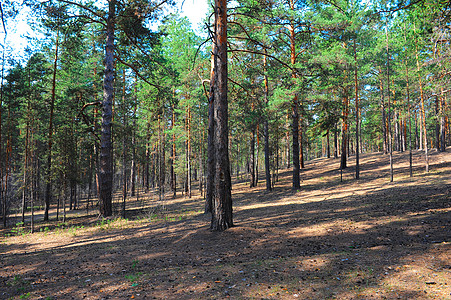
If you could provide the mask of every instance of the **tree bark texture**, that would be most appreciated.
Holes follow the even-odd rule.
[[[215,122],[214,115],[215,111],[214,104],[214,95],[215,91],[214,87],[216,80],[216,73],[217,47],[214,40],[212,47],[211,67],[210,80],[210,85],[209,106],[208,117],[207,158],[207,169],[206,188],[206,192],[205,213],[212,213],[213,203],[214,188],[215,174],[215,140],[214,136],[215,132]]]
[[[297,92],[293,98],[291,105],[292,132],[292,148],[293,166],[292,185],[292,189],[296,190],[300,188],[300,165],[299,156],[300,152],[299,147],[299,113],[298,109],[299,105]],[[291,63],[294,67],[296,59],[295,36],[295,28],[294,21],[291,21],[289,29],[290,35]],[[293,70],[292,75],[293,81],[297,77],[295,72]],[[290,6],[293,11],[294,9],[294,5],[292,1],[290,1]]]
[[[212,231],[223,231],[233,226],[232,213],[231,179],[230,172],[228,146],[228,101],[227,94],[228,90],[227,85],[228,74],[227,53],[227,0],[215,0],[216,29],[216,45],[217,49],[216,70],[216,79],[214,93],[215,145],[215,175],[211,227]]]
[[[112,214],[113,163],[112,152],[112,106],[114,95],[114,89],[113,85],[114,81],[114,44],[115,18],[116,0],[109,0],[109,9],[106,34],[107,36],[105,52],[105,71],[103,89],[103,104],[102,120],[100,154],[100,168],[99,172],[100,186],[100,214],[105,217],[113,215]]]

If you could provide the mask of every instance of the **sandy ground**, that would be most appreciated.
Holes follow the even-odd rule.
[[[395,153],[395,181],[389,182],[388,156],[379,153],[361,155],[361,180],[354,180],[353,157],[340,182],[339,160],[319,159],[308,162],[301,172],[301,191],[291,191],[291,172],[283,170],[273,192],[264,191],[263,175],[257,188],[250,189],[244,178],[233,183],[234,227],[222,233],[209,232],[209,216],[203,214],[203,201],[196,191],[191,199],[180,196],[174,200],[168,196],[162,204],[155,196],[128,203],[127,219],[115,218],[104,220],[83,211],[69,212],[67,223],[36,221],[36,234],[27,234],[27,229],[15,228],[1,231],[0,256],[0,299],[287,299],[451,299],[451,149],[446,153],[431,152],[431,171],[425,174],[421,152],[414,152],[414,178],[409,178],[407,153]]]

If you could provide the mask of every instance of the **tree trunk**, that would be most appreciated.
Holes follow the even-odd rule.
[[[392,140],[391,119],[391,107],[390,86],[390,64],[389,45],[388,34],[387,25],[385,29],[386,37],[386,41],[387,63],[387,84],[388,106],[388,145],[389,149],[390,171],[390,182],[393,182],[393,149]]]
[[[337,125],[335,125],[334,132],[334,159],[338,159],[338,138]]]
[[[135,96],[135,98],[134,96],[135,101],[133,109],[133,121],[132,144],[131,142],[132,149],[131,174],[130,174],[131,196],[132,197],[134,197],[136,192],[136,180],[137,176],[136,155],[136,121],[137,115],[136,115],[138,103],[137,94],[137,75],[135,74],[134,92]]]
[[[436,122],[435,127],[435,137],[436,147],[436,151],[440,151],[440,131],[441,133],[440,126],[440,104],[441,100],[439,96],[437,95],[436,94],[435,111]]]
[[[145,191],[146,193],[149,191],[150,187],[150,165],[149,167],[151,156],[150,131],[150,120],[148,120],[147,127],[147,137],[146,150],[145,169],[143,173],[144,181],[143,183],[145,187]]]
[[[292,150],[293,164],[292,185],[292,189],[296,190],[300,189],[300,164],[299,157],[300,153],[299,142],[299,115],[298,108],[299,110],[298,96],[296,93],[292,100],[291,107],[292,129]],[[289,28],[290,36],[290,41],[291,63],[294,67],[296,60],[295,34],[295,28],[294,21],[291,19]],[[294,5],[293,0],[290,0],[290,9],[294,11]],[[297,76],[293,70],[292,75],[293,80],[295,80]]]
[[[214,118],[215,110],[215,105],[214,101],[215,97],[215,91],[216,73],[217,49],[216,45],[213,41],[212,46],[211,66],[210,81],[210,90],[209,101],[208,120],[207,163],[206,193],[205,213],[213,213],[214,182],[215,180],[215,164],[216,166],[215,157],[215,116]],[[215,29],[214,33],[216,34],[216,28],[217,26],[215,22]]]
[[[305,167],[304,160],[305,162],[304,153],[304,140],[303,127],[303,123],[302,118],[300,113],[299,116],[299,155],[300,169],[304,169]],[[307,137],[307,160],[308,158],[309,148],[308,139]],[[299,103],[299,107],[302,107],[301,103]]]
[[[4,93],[3,91],[4,79],[5,59],[5,55],[6,47],[3,47],[2,56],[2,68],[1,72],[0,93],[0,208],[2,215],[3,223],[3,227],[6,228],[6,208],[6,193],[6,187],[4,187],[4,177],[7,172],[6,167],[7,161],[6,163],[6,156],[7,149],[3,150],[3,145],[2,124],[3,102],[3,97]],[[4,157],[5,161],[2,161]]]
[[[326,154],[327,158],[330,158],[331,157],[330,144],[330,132],[328,128],[326,138],[327,139]]]
[[[215,0],[216,32],[217,57],[216,62],[216,76],[214,96],[215,122],[215,176],[211,226],[211,230],[216,231],[223,231],[233,226],[232,206],[231,183],[228,148],[228,115],[227,82],[228,76],[227,53],[227,0]]]
[[[113,84],[114,80],[114,46],[115,16],[116,0],[109,0],[109,11],[107,21],[106,37],[107,36],[105,51],[105,70],[103,90],[104,90],[103,105],[101,138],[100,161],[100,170],[99,174],[100,182],[100,214],[104,217],[111,216],[112,214],[113,163],[112,150],[112,106],[114,95],[114,88]]]
[[[52,84],[51,97],[49,117],[48,138],[47,160],[46,179],[45,202],[44,221],[49,221],[49,212],[51,197],[52,180],[51,175],[52,156],[53,134],[53,126],[54,106],[56,94],[56,77],[58,56],[59,44],[59,27],[57,28],[56,39],[55,52],[53,66]]]
[[[291,152],[290,150],[291,148],[289,144],[290,140],[289,134],[289,130],[287,128],[286,137],[285,135],[286,141],[286,153],[285,151],[286,163],[287,168],[288,170],[291,166]],[[289,128],[289,117],[287,117],[287,125]]]
[[[355,175],[356,179],[360,179],[360,174],[359,153],[360,152],[359,145],[359,112],[359,105],[358,84],[358,71],[357,66],[358,68],[357,59],[356,38],[355,36],[353,43],[354,52],[355,68],[354,80],[355,86],[355,103],[356,125],[356,130],[355,134],[356,140],[355,153],[356,157]]]
[[[63,204],[62,202],[63,208],[63,223],[66,222],[66,209],[67,191],[67,178],[65,174],[64,178],[63,191]]]
[[[259,124],[257,124],[256,133],[256,146],[255,163],[255,188],[258,184],[259,178],[258,172],[259,168],[259,146],[260,142],[259,133]]]
[[[5,151],[6,152],[5,159],[5,166],[4,164],[5,176],[4,174],[5,179],[3,183],[4,184],[3,191],[4,194],[2,211],[3,217],[3,226],[6,227],[7,225],[7,219],[8,211],[7,213],[8,205],[7,207],[8,195],[8,188],[9,170],[10,172],[9,164],[10,160],[9,159],[11,155],[12,149],[12,144],[11,140],[12,140],[11,128],[10,125],[7,134],[6,148]],[[12,108],[8,107],[8,124],[11,120],[11,109]]]
[[[340,158],[341,156],[340,169],[342,170],[346,168],[347,168],[347,161],[348,131],[348,111],[349,107],[348,98],[346,94],[343,98],[343,110],[342,131],[342,138],[341,149],[341,153]],[[345,90],[345,94],[347,93]]]
[[[379,72],[380,76],[379,80],[381,99],[381,113],[382,119],[381,124],[382,122],[383,140],[383,150],[384,154],[388,154],[388,148],[387,129],[386,118],[385,99],[385,94],[383,86],[382,74],[382,70],[380,68]]]
[[[240,146],[238,142],[237,144],[237,151],[236,158],[237,156],[236,163],[236,180],[239,180],[240,170]]]
[[[428,150],[427,139],[426,117],[424,101],[424,95],[421,75],[419,74],[420,99],[421,99],[421,112],[420,112],[422,120],[422,129],[424,145],[425,159],[425,167],[427,173],[429,170]],[[417,39],[415,39],[415,51],[417,67],[417,71],[420,72],[420,67],[418,55],[418,50]],[[416,35],[415,24],[414,22],[414,31],[416,37]]]
[[[171,188],[173,193],[173,197],[175,200],[176,196],[176,179],[175,168],[176,148],[176,137],[174,132],[172,136],[171,158],[171,166],[170,170],[171,174]],[[172,107],[172,117],[171,126],[173,130],[175,126],[176,115],[175,114],[175,104],[173,104]]]
[[[187,181],[188,189],[187,194],[188,192],[188,198],[191,198],[191,171],[191,111],[190,107],[188,107],[187,118],[187,129],[188,133],[187,146]]]
[[[445,152],[446,150],[446,128],[445,109],[445,102],[446,104],[445,96],[443,93],[443,87],[442,89],[442,94],[440,100],[440,111],[439,115],[440,121],[440,152]]]
[[[200,196],[203,197],[203,193],[204,175],[204,162],[203,153],[204,135],[204,131],[202,131],[202,133],[200,137],[199,154],[199,188]],[[202,124],[201,120],[201,116],[199,114],[199,124]],[[200,110],[200,103],[199,105],[199,112]]]
[[[159,116],[158,119],[158,149],[157,147],[158,153],[158,182],[159,200],[162,201],[164,200],[164,196],[165,190],[164,191],[165,175],[165,143],[164,134],[165,126],[163,121],[163,125],[161,125],[161,116]],[[163,108],[163,113],[160,115],[164,116],[164,110]]]
[[[412,155],[412,147],[411,118],[412,118],[411,113],[411,107],[409,79],[409,73],[408,69],[407,54],[406,57],[404,61],[405,62],[406,80],[407,105],[408,107],[408,115],[407,115],[409,122],[409,134],[408,138],[409,158],[409,171],[410,177],[413,177]],[[407,37],[405,33],[404,36],[404,41],[407,42]],[[404,34],[406,31],[406,26],[404,22]]]
[[[128,124],[127,118],[126,97],[126,79],[125,70],[123,70],[122,83],[122,95],[123,115],[123,126],[122,149],[122,163],[123,173],[122,175],[123,179],[122,194],[123,198],[122,207],[122,216],[125,220],[126,216],[126,211],[127,185],[127,154],[128,148],[127,150],[126,132]]]
[[[25,212],[27,207],[26,202],[28,187],[28,181],[29,153],[29,142],[30,144],[29,137],[29,126],[30,128],[29,120],[30,102],[28,99],[27,109],[27,113],[28,111],[26,118],[27,118],[25,131],[26,130],[25,148],[24,155],[24,165],[23,180],[22,201],[22,222],[24,226],[25,224]]]
[[[123,167],[123,190],[122,194],[123,198],[122,209],[122,216],[125,220],[126,214],[126,208],[127,188],[127,177],[126,158],[126,151],[127,153],[126,146],[126,140],[125,135],[124,133],[123,140],[123,163],[122,161]]]
[[[31,216],[30,225],[30,229],[31,233],[34,233],[34,212],[35,196],[36,198],[35,192],[35,188],[37,177],[35,181],[35,177],[34,170],[35,170],[34,163],[36,159],[35,155],[36,147],[37,142],[32,140],[34,140],[33,134],[34,136],[34,131],[35,130],[31,129],[31,136],[30,140],[33,141],[30,143],[32,143],[30,151],[30,182],[31,180],[30,187],[30,196],[29,194],[30,202]]]
[[[272,188],[271,181],[270,165],[270,161],[269,138],[269,124],[268,120],[269,118],[268,114],[269,113],[265,114],[264,127],[264,133],[265,143],[264,147],[265,163],[266,190],[271,192]],[[268,77],[266,73],[267,71],[266,67],[267,65],[267,60],[266,56],[263,56],[264,70],[265,74],[264,76],[265,92],[264,90],[265,104],[267,108],[268,106],[269,98],[268,100],[269,92]],[[265,52],[266,54],[266,49]]]
[[[252,188],[256,186],[255,183],[255,129],[251,132],[250,151],[250,165],[249,169],[250,173],[250,188]]]

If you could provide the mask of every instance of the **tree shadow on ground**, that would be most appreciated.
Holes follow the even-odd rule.
[[[300,192],[290,190],[290,172],[283,173],[276,189],[269,194],[261,187],[251,190],[237,184],[234,189],[235,227],[221,233],[208,231],[209,217],[200,213],[203,208],[203,199],[177,199],[164,205],[168,215],[177,216],[176,212],[198,212],[181,219],[160,219],[150,222],[147,218],[101,226],[97,223],[74,235],[69,231],[56,234],[53,240],[44,234],[20,243],[0,243],[0,292],[2,298],[17,297],[29,292],[36,298],[49,296],[60,299],[106,298],[163,299],[223,299],[228,297],[234,299],[430,299],[446,298],[451,292],[451,241],[448,229],[451,225],[449,180],[444,179],[427,183],[428,175],[415,184],[410,181],[370,186],[369,182],[339,184],[335,180],[326,184],[315,177],[306,180]],[[448,166],[440,172],[448,174]]]

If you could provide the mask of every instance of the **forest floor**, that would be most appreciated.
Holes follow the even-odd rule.
[[[283,170],[273,192],[266,192],[262,175],[258,188],[250,189],[244,179],[233,183],[234,219],[235,227],[220,233],[209,231],[209,216],[203,214],[203,201],[196,191],[192,198],[167,199],[162,203],[153,198],[146,205],[130,202],[127,218],[100,219],[81,210],[70,213],[65,224],[35,222],[37,233],[31,234],[21,227],[0,231],[0,299],[247,299],[451,299],[451,149],[446,153],[431,152],[429,173],[425,173],[422,152],[414,152],[414,177],[408,177],[408,153],[394,153],[395,173],[394,182],[389,181],[388,156],[378,153],[361,155],[361,180],[354,180],[354,157],[349,158],[350,167],[344,170],[341,183],[338,159],[318,159],[307,162],[301,173],[302,182],[300,191],[291,191],[291,171]]]

